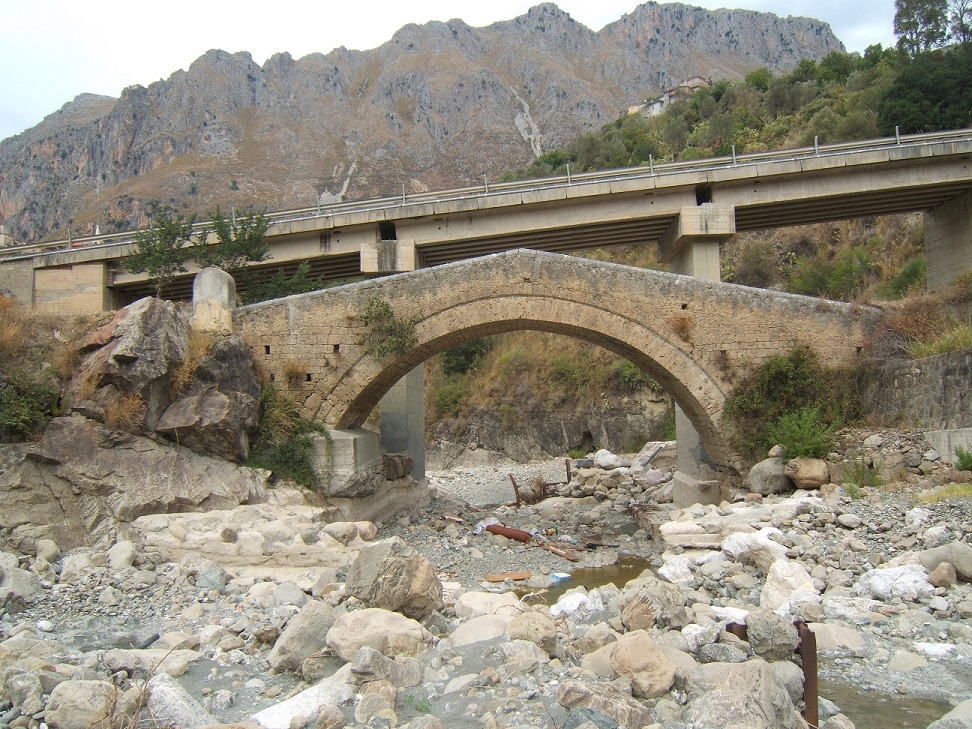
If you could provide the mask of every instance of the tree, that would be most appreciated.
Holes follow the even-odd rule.
[[[921,53],[944,45],[949,36],[948,21],[948,0],[895,0],[894,32],[898,39],[899,50],[913,57]]]
[[[950,27],[952,36],[957,43],[964,44],[972,43],[972,0],[951,0],[951,4]]]
[[[152,227],[137,234],[134,243],[135,249],[123,263],[123,267],[128,271],[134,273],[147,273],[149,280],[155,288],[157,298],[161,298],[163,289],[174,279],[177,274],[186,272],[185,262],[193,256],[193,250],[190,244],[195,216],[186,219],[180,214],[176,215],[170,208],[161,208],[156,212]]]
[[[219,268],[229,273],[235,272],[243,268],[245,264],[263,262],[269,258],[269,247],[263,240],[271,222],[264,212],[256,213],[251,211],[243,215],[227,219],[218,207],[211,215],[211,225],[218,241],[212,245],[206,243],[210,230],[205,230],[198,236],[192,256],[202,267],[211,266]]]

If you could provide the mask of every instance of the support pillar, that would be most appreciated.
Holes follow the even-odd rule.
[[[929,292],[940,291],[948,288],[956,278],[972,269],[972,191],[966,193],[950,201],[924,213],[925,243],[925,251],[927,263],[927,284]]]
[[[670,264],[672,272],[718,282],[721,278],[720,246],[735,233],[734,206],[706,203],[694,207],[683,207],[676,221],[659,242],[659,260]],[[676,506],[682,507],[697,503],[719,503],[721,499],[717,472],[712,465],[696,430],[684,412],[675,405],[677,470],[675,474],[673,498]]]
[[[387,453],[406,453],[413,458],[414,465],[412,475],[417,481],[425,478],[425,419],[424,396],[424,364],[420,364],[398,381],[382,399],[380,405],[380,431],[382,448]]]

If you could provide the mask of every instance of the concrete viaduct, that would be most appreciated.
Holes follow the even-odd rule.
[[[446,191],[274,213],[268,239],[273,259],[254,273],[268,275],[280,268],[292,272],[304,260],[311,264],[313,274],[332,279],[403,272],[507,250],[526,248],[558,252],[631,244],[658,245],[661,260],[669,263],[672,271],[717,280],[720,244],[737,232],[901,212],[924,211],[930,289],[941,288],[972,265],[972,129],[953,132],[892,138],[577,175]],[[0,287],[38,308],[67,312],[100,310],[121,305],[153,291],[143,275],[127,274],[119,264],[131,249],[132,234],[0,249]],[[188,299],[194,271],[177,281],[169,296]]]
[[[425,359],[461,341],[522,328],[549,331],[593,342],[639,365],[670,393],[700,438],[701,454],[693,454],[685,433],[679,431],[679,470],[691,500],[718,500],[718,487],[698,469],[707,465],[717,471],[734,473],[741,463],[725,438],[723,414],[733,370],[800,346],[810,347],[830,364],[850,366],[859,360],[876,316],[872,309],[533,250],[517,250],[243,307],[235,311],[234,326],[250,345],[257,360],[300,403],[303,413],[337,429],[358,429],[382,398],[382,440],[386,450],[408,450],[421,462],[424,452],[424,425],[420,383],[408,382]],[[399,318],[415,320],[415,346],[400,354],[377,357],[369,353],[369,329],[361,317],[368,302],[375,297],[388,303]],[[395,448],[385,441],[387,415],[399,419],[392,428],[398,438],[412,439]],[[388,393],[401,390],[401,401],[388,403]]]

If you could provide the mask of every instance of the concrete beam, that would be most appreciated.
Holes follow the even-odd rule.
[[[414,240],[376,240],[362,244],[360,255],[360,268],[363,273],[398,273],[416,270],[416,249]]]
[[[944,204],[925,212],[924,219],[928,291],[940,291],[946,289],[962,274],[972,270],[972,190]]]
[[[672,271],[710,280],[719,280],[717,260],[714,276],[711,270],[711,261],[705,261],[712,256],[713,249],[718,259],[718,247],[736,233],[734,206],[720,203],[705,203],[701,205],[682,207],[677,219],[659,241],[658,253],[659,261],[672,264]],[[698,255],[695,248],[701,244]]]
[[[107,308],[107,263],[102,260],[50,268],[38,268],[33,271],[34,285],[34,307],[40,310],[55,313],[79,314],[100,312]]]

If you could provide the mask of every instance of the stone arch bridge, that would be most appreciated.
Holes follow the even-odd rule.
[[[303,414],[336,429],[357,428],[391,389],[429,357],[462,341],[520,329],[544,330],[593,342],[635,363],[664,387],[694,426],[709,463],[722,472],[736,472],[741,462],[729,445],[724,428],[724,407],[731,388],[730,372],[735,366],[755,364],[797,346],[809,346],[829,365],[851,365],[860,359],[878,312],[873,309],[534,250],[518,250],[243,307],[235,312],[235,326],[269,374],[298,400]],[[361,318],[368,301],[376,297],[388,302],[398,317],[415,320],[416,346],[403,354],[377,358],[368,353],[370,331]],[[421,432],[422,412],[413,413]]]

